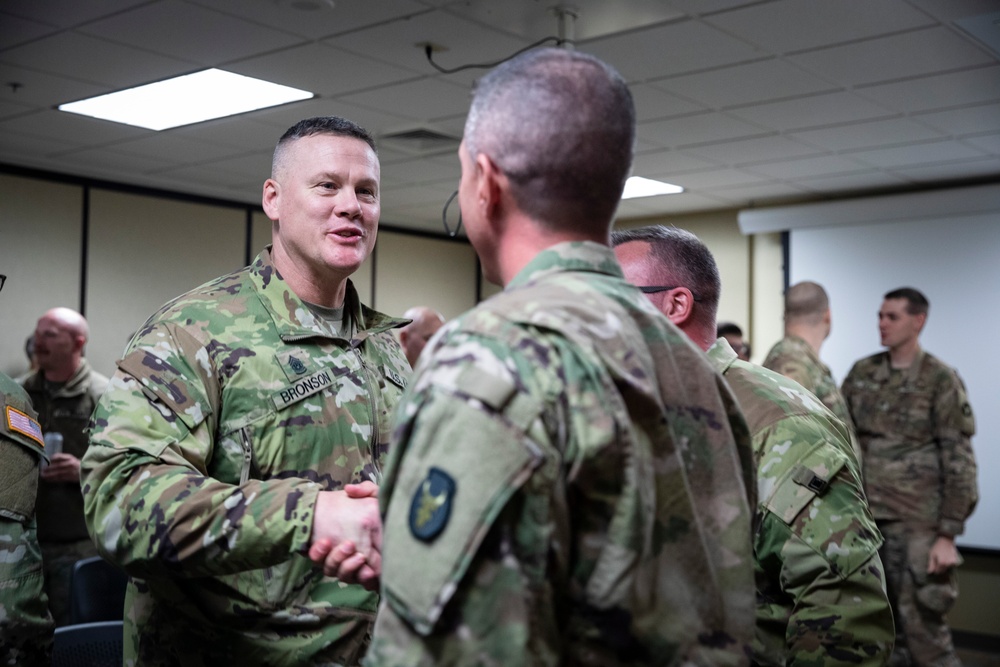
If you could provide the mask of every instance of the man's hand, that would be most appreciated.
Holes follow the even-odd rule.
[[[52,456],[48,465],[41,470],[40,476],[43,481],[56,483],[61,482],[80,483],[80,475],[81,461],[76,457],[67,453],[59,453]]]
[[[959,564],[960,560],[959,554],[954,542],[953,538],[945,536],[939,536],[931,547],[929,554],[927,569],[927,574],[942,574]]]
[[[314,513],[313,543],[309,550],[309,557],[315,562],[324,564],[324,575],[333,576],[347,583],[359,583],[370,590],[376,590],[381,569],[381,525],[377,501],[378,487],[370,481],[355,485],[347,485],[343,491],[319,493]]]

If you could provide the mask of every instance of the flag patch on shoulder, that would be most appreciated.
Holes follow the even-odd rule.
[[[44,442],[41,428],[39,422],[33,419],[28,415],[10,406],[6,406],[6,419],[8,427],[10,431],[20,433],[30,438],[35,441],[40,445],[44,447]]]

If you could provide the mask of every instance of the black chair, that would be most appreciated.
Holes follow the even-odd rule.
[[[120,667],[123,663],[123,621],[119,620],[63,626],[55,629],[51,667]]]
[[[72,571],[70,583],[70,624],[86,624],[104,621],[122,620],[125,594],[128,578],[126,574],[100,557],[93,557],[77,561]]]

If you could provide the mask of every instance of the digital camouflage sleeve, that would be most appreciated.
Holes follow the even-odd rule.
[[[396,438],[381,497],[385,514],[383,599],[366,665],[663,665],[684,662],[719,665],[746,664],[753,623],[753,599],[747,492],[752,457],[745,425],[724,383],[696,348],[623,279],[610,248],[585,243],[560,245],[538,255],[501,294],[444,327],[419,363],[414,382],[398,408]]]
[[[0,374],[0,664],[24,667],[47,667],[50,663],[54,624],[50,615],[43,587],[42,555],[37,541],[35,519],[35,503],[38,481],[38,466],[43,456],[43,441],[41,429],[26,393],[8,376]]]
[[[753,656],[759,665],[819,666],[884,665],[892,651],[894,633],[893,617],[886,594],[883,568],[878,552],[883,540],[871,516],[854,459],[851,432],[804,387],[777,373],[737,360],[736,354],[722,338],[708,352],[734,392],[748,422],[758,462],[758,504],[755,521],[754,549],[757,585],[757,630]]]

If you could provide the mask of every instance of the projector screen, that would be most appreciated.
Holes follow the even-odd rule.
[[[957,541],[962,546],[1000,550],[1000,485],[991,475],[1000,469],[1000,407],[996,382],[1000,382],[1000,212],[956,217],[797,229],[789,231],[790,284],[809,279],[822,284],[830,295],[833,329],[820,353],[840,384],[855,361],[880,350],[876,316],[885,293],[900,286],[912,286],[925,293],[930,303],[929,318],[920,339],[923,348],[957,370],[965,383],[976,420],[976,434],[972,439],[978,470],[980,502]],[[998,337],[997,351],[991,348],[994,334]]]

